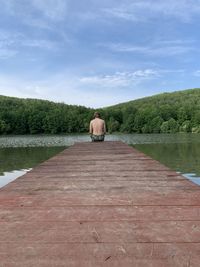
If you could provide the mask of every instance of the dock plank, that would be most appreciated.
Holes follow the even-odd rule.
[[[98,267],[103,266],[122,267],[200,267],[200,187],[194,184],[172,170],[122,142],[104,142],[102,143],[78,143],[65,150],[4,187],[0,191],[0,267],[67,267]]]

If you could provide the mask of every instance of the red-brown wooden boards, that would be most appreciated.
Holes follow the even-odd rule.
[[[125,267],[200,267],[200,187],[187,180],[170,169],[129,146],[121,142],[104,142],[102,143],[78,143],[38,166],[28,173],[4,187],[0,191],[0,267],[98,267],[102,266]]]

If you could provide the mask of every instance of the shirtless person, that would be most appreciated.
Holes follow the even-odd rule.
[[[95,112],[94,114],[94,118],[90,123],[90,127],[89,131],[91,136],[92,142],[99,141],[104,141],[105,133],[106,135],[106,130],[105,121],[100,118],[100,116],[99,112]]]

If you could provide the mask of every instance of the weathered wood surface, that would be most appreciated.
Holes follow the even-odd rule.
[[[200,187],[185,179],[185,178],[127,145],[120,142],[105,142],[103,143],[78,143],[54,157],[41,164],[30,172],[4,187],[0,191],[0,267],[98,267],[102,266],[125,267],[200,267]]]

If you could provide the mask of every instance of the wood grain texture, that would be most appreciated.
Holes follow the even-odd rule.
[[[0,191],[0,267],[94,267],[107,266],[116,267],[200,267],[200,187],[194,184],[170,169],[133,148],[121,142],[104,142],[102,143],[78,143],[60,153],[4,187]]]

